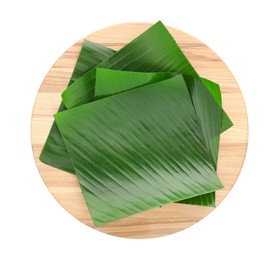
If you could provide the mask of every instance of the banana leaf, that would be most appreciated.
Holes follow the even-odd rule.
[[[40,160],[44,163],[65,171],[70,173],[74,173],[74,170],[63,140],[60,133],[55,121],[54,121],[51,128],[44,146],[40,155]],[[77,61],[68,86],[74,82],[92,68],[99,64],[100,62],[109,57],[115,53],[115,51],[97,44],[84,40],[80,54]],[[59,112],[65,110],[66,108],[62,102],[58,110]]]
[[[187,87],[182,74],[172,78],[105,98],[56,114],[55,118],[72,161],[75,172],[94,223],[98,226],[159,206],[204,194],[217,190],[223,187],[216,173],[207,148],[200,124]]]
[[[133,71],[150,72],[157,72],[157,71],[185,73],[194,76],[198,76],[198,75],[181,50],[174,39],[163,24],[159,21],[135,39],[129,43],[109,58],[100,63],[97,67],[119,70]],[[83,104],[93,101],[94,97],[95,75],[95,68],[89,71],[66,89],[62,94],[63,101],[67,108],[71,108]]]
[[[200,124],[207,148],[210,154],[213,165],[216,171],[219,146],[219,137],[221,126],[222,109],[219,105],[221,99],[219,91],[218,102],[215,101],[214,96],[218,94],[214,89],[219,89],[218,84],[209,81],[209,88],[206,88],[203,82],[207,79],[200,79],[187,75],[183,74],[183,77],[188,87],[191,99],[195,109]],[[133,72],[110,70],[111,69],[96,68],[95,100],[96,100],[139,87],[166,79],[174,76],[175,73],[167,73],[159,72],[153,73]],[[181,201],[181,203],[193,204],[211,206],[215,205],[215,194],[205,194],[201,197],[188,199],[190,201]],[[211,95],[210,91],[212,91],[214,95]]]
[[[95,89],[94,100],[98,100],[112,95],[147,85],[168,79],[176,75],[176,73],[158,72],[135,72],[115,70],[100,68],[96,68],[96,76]]]
[[[68,85],[70,85],[81,77],[87,72],[98,65],[100,63],[111,56],[117,52],[113,50],[104,46],[91,42],[85,39],[83,42],[82,47],[71,77],[70,81]]]
[[[220,88],[218,84],[207,79],[203,78],[201,78],[202,83],[203,83],[213,97],[218,106],[222,107],[222,101]],[[223,108],[222,110],[222,116],[221,127],[221,131],[219,132],[223,133],[224,132],[233,126],[233,124],[231,120],[224,110]]]

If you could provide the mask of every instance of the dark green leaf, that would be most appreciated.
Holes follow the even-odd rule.
[[[217,103],[221,104],[221,98],[218,84],[209,81],[208,86],[210,88],[206,88],[202,82],[206,79],[200,79],[183,74],[183,77],[188,87],[193,104],[200,123],[205,142],[215,169],[216,169],[218,155],[219,143],[220,138],[219,138],[221,123],[222,109]],[[160,81],[160,80],[172,77],[175,73],[165,73],[159,72],[153,73],[133,72],[110,70],[111,69],[96,68],[95,99],[106,97],[117,93],[122,92],[152,83]],[[215,194],[205,194],[189,200],[189,204],[206,205],[211,206],[215,205]],[[182,201],[182,203],[188,203],[188,201]],[[218,103],[214,102],[217,97]],[[219,97],[215,96],[219,93]],[[210,94],[211,91],[213,95]]]
[[[221,93],[219,85],[207,79],[201,78],[202,83],[203,83],[213,97],[216,103],[221,107],[222,107],[222,102]],[[224,110],[222,108],[222,116],[221,129],[221,133],[225,132],[227,130],[231,127],[233,126],[233,124],[231,120]]]
[[[155,72],[159,71],[164,72],[172,72],[185,73],[190,75],[197,76],[196,72],[183,53],[172,36],[160,21],[152,26],[147,30],[112,56],[98,65],[98,67],[115,69],[116,70],[136,71],[149,72]],[[62,98],[67,108],[71,108],[83,104],[93,101],[94,97],[95,74],[96,70],[92,69],[63,92]]]
[[[68,150],[83,193],[94,222],[97,226],[165,204],[201,195],[222,188],[220,181],[217,176],[207,150],[201,128],[183,77],[179,75],[170,79],[96,101],[56,114],[55,118]]]
[[[91,42],[87,40],[83,40],[82,48],[70,80],[69,85],[70,85],[81,77],[87,72],[100,63],[111,56],[117,52],[113,50],[104,46]]]
[[[44,163],[65,171],[72,173],[74,173],[73,167],[67,151],[62,138],[55,122],[54,121],[50,131],[42,151],[40,155],[40,160]],[[70,85],[89,70],[97,65],[98,63],[111,56],[115,51],[97,44],[90,42],[85,40],[84,42],[74,70],[69,83]],[[64,111],[66,108],[62,102],[58,111]]]
[[[96,100],[113,95],[136,88],[158,82],[172,77],[177,73],[155,72],[147,72],[149,73],[138,72],[122,71],[100,68],[96,68],[96,75],[95,92],[94,99]]]

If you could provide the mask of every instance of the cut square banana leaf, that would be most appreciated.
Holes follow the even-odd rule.
[[[45,143],[39,159],[44,163],[54,167],[70,173],[74,173],[73,167],[67,151],[62,138],[55,121],[54,121]],[[101,62],[115,53],[115,51],[106,47],[84,40],[81,51],[77,61],[69,83],[68,85],[70,85],[92,68],[96,66]],[[58,111],[62,111],[67,110],[62,101]]]
[[[56,122],[62,135],[91,215],[96,227],[155,207],[205,194],[219,189],[223,187],[216,173],[208,151],[198,118],[196,113],[185,80],[181,74],[172,78],[112,96],[59,113],[55,115]]]
[[[197,115],[204,138],[207,147],[215,170],[216,170],[218,155],[222,114],[222,108],[215,101],[214,97],[210,94],[209,90],[212,89],[213,93],[221,98],[221,97],[218,85],[212,82],[209,82],[209,88],[206,88],[202,81],[207,80],[197,78],[183,74],[183,77],[187,85],[192,102]],[[113,95],[114,94],[122,92],[156,82],[164,79],[173,77],[176,73],[166,73],[160,72],[152,73],[119,71],[100,68],[96,68],[95,100]],[[187,200],[181,201],[181,203],[201,205],[214,206],[215,204],[215,195],[214,192],[211,194],[205,194],[198,197]]]

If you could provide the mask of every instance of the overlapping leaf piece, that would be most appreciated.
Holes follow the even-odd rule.
[[[220,88],[217,84],[206,79],[200,78],[163,24],[158,22],[117,52],[105,47],[85,40],[67,89],[62,94],[63,102],[60,107],[40,157],[43,162],[60,169],[76,174],[89,210],[96,225],[101,225],[136,213],[172,202],[209,206],[215,206],[215,191],[223,186],[216,174],[220,134],[232,126],[231,120],[222,108]]]
[[[55,122],[54,122],[52,126],[45,144],[42,151],[40,155],[40,159],[42,162],[62,170],[72,173],[74,173],[73,167],[67,151],[60,133]],[[70,80],[69,85],[70,85],[82,76],[88,71],[92,68],[96,66],[101,62],[115,53],[116,52],[105,47],[85,40],[83,43],[82,49],[78,58],[77,62]],[[65,110],[66,108],[62,102],[58,110],[59,112]]]
[[[149,209],[172,202],[197,196],[222,188],[211,161],[205,143],[203,134],[190,98],[189,92],[181,74],[173,78],[140,88],[99,100],[55,115],[56,121],[64,139],[89,209],[95,224],[100,225]]]
[[[219,137],[221,126],[222,109],[215,100],[211,94],[211,91],[217,98],[218,102],[221,102],[221,97],[218,85],[203,78],[199,79],[185,74],[182,75],[188,86],[191,98],[194,105],[205,140],[207,146],[214,166],[216,168],[219,144]],[[130,72],[113,70],[100,68],[96,68],[95,100],[132,89],[173,77],[176,73],[157,72],[155,73]],[[179,201],[179,203],[212,206],[215,204],[215,194],[213,192],[185,200]],[[209,83],[208,88],[204,86],[203,81]]]

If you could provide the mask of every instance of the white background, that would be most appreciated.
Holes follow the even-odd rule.
[[[276,194],[277,173],[276,166],[277,157],[276,126],[276,93],[277,49],[276,31],[277,19],[275,1],[179,1],[175,0],[165,1],[143,0],[135,1],[69,1],[11,1],[0,1],[0,76],[0,104],[1,108],[0,143],[1,154],[0,181],[0,259],[122,259],[268,259],[277,259],[276,242],[277,227]],[[155,22],[160,19],[166,24],[190,33],[211,47],[225,62],[239,83],[246,102],[249,118],[249,144],[246,160],[237,183],[221,205],[208,216],[197,224],[177,234],[157,239],[137,240],[117,238],[100,233],[82,224],[64,210],[49,193],[41,179],[33,159],[30,137],[30,125],[33,102],[40,85],[48,70],[59,56],[76,41],[94,31],[113,24],[128,22]]]

